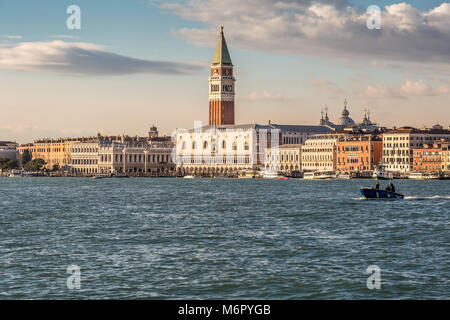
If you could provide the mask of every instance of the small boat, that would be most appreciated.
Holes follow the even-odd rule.
[[[192,175],[187,175],[182,178],[188,179],[191,179],[196,178]]]
[[[93,179],[97,179],[110,178],[112,177],[112,174],[99,174],[97,175],[92,177]]]
[[[366,199],[403,199],[404,195],[397,193],[379,189],[375,189],[371,187],[364,187],[360,189],[360,191],[361,195]]]
[[[379,166],[377,166],[373,173],[373,179],[378,180],[389,180],[393,178],[393,174],[384,170],[382,165]]]
[[[417,172],[413,172],[408,175],[408,179],[418,180],[422,180],[439,179],[440,177],[441,176],[437,173],[433,173]]]
[[[130,177],[126,174],[123,174],[113,173],[111,177],[114,178],[128,178]]]
[[[12,170],[8,177],[12,178],[17,177],[23,177],[23,171],[17,170]]]
[[[33,177],[37,176],[37,174],[33,172],[30,172],[24,171],[22,174],[23,177]]]
[[[335,177],[338,179],[342,179],[346,180],[351,179],[353,178],[351,174],[349,173],[340,173]]]
[[[257,173],[256,172],[255,170],[243,170],[239,176],[238,177],[238,178],[243,179],[251,179],[256,178]]]
[[[278,176],[277,179],[288,180],[288,177],[284,176]]]
[[[303,178],[305,180],[327,180],[336,178],[336,176],[334,172],[321,171],[318,171],[314,172],[310,172],[304,173]]]
[[[278,178],[278,172],[268,169],[267,169],[263,171],[262,170],[261,174],[264,179],[274,179]]]

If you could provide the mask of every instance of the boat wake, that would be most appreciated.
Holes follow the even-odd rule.
[[[439,196],[435,195],[437,196],[406,196],[405,195],[404,200],[437,200],[450,199],[450,195],[446,196]],[[367,200],[366,198],[362,197],[356,197],[351,199],[355,200]]]
[[[404,200],[435,200],[450,199],[450,195],[444,196],[440,196],[436,195],[437,196],[406,196],[405,195]]]

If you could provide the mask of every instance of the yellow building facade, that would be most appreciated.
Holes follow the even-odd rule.
[[[21,160],[24,152],[27,149],[32,153],[32,159],[42,158],[45,162],[45,168],[51,170],[55,168],[61,169],[71,164],[71,155],[72,145],[76,143],[81,142],[84,138],[68,138],[64,139],[44,139],[38,140],[31,144],[22,145],[17,148]]]

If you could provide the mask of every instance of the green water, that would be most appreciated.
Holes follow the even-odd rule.
[[[99,299],[109,298],[208,299],[258,298],[265,299],[382,299],[401,298],[448,299],[450,294],[449,234],[450,181],[394,181],[397,191],[406,195],[406,200],[360,200],[359,187],[375,183],[369,180],[327,181],[238,179],[204,179],[146,178],[118,179],[50,178],[0,178],[0,185],[0,298]],[[381,268],[381,289],[368,290],[366,283],[368,276],[366,270],[372,264]],[[81,268],[80,289],[67,289],[68,265],[77,265]]]

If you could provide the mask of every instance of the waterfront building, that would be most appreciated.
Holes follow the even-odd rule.
[[[264,165],[265,169],[275,172],[281,172],[288,175],[295,171],[302,171],[301,162],[301,154],[302,144],[285,144],[278,147],[266,148],[265,161]]]
[[[173,144],[169,136],[159,137],[156,127],[152,127],[149,133],[149,137],[130,137],[124,135],[120,137],[103,137],[99,134],[96,138],[89,141],[85,141],[74,144],[71,155],[73,172],[77,174],[90,175],[100,173],[108,174],[113,173],[125,173],[130,174],[153,175],[169,174],[175,172],[175,165],[172,159],[172,154]]]
[[[418,129],[410,127],[403,127],[399,128],[395,128],[391,131],[383,133],[383,156],[382,161],[387,171],[408,172],[412,170],[414,165],[413,158],[413,149],[422,147],[426,144],[432,144],[443,139],[447,140],[450,139],[450,131],[442,129],[441,127],[429,129]]]
[[[357,171],[361,172],[374,170],[375,166],[379,164],[382,156],[382,140],[380,136],[368,134],[355,134],[351,135],[346,135],[338,138],[337,145],[337,159],[336,170],[346,172]]]
[[[267,126],[255,124],[246,124],[242,125],[205,126],[189,130],[178,130],[176,136],[176,149],[177,167],[181,174],[196,175],[221,176],[237,176],[241,170],[255,170],[263,167],[264,163],[264,155],[266,148],[275,145],[279,145],[279,130]]]
[[[444,153],[447,153],[448,151],[449,142],[442,141],[431,144],[424,144],[423,147],[413,149],[413,170],[423,172],[438,172],[445,171],[446,167],[446,161]]]
[[[18,144],[14,142],[8,141],[0,141],[0,158],[2,158],[12,160],[17,160],[17,153],[16,149],[18,146]]]
[[[218,125],[235,125],[235,79],[233,75],[233,66],[224,35],[222,26],[218,43],[210,69],[209,86],[209,126]]]
[[[72,172],[77,173],[75,174],[90,175],[97,174],[99,171],[99,143],[97,139],[90,140],[92,141],[79,142],[72,145],[71,156],[71,164]]]
[[[441,152],[442,152],[441,158],[442,160],[441,165],[441,169],[442,171],[450,174],[450,143],[443,143],[441,147],[442,148]]]
[[[99,146],[99,173],[122,173],[133,174],[152,175],[169,174],[175,172],[175,165],[172,159],[172,146],[168,147],[155,145],[150,144],[146,141],[135,140],[129,141],[124,140],[123,142],[107,141],[102,141]]]
[[[347,133],[334,132],[336,133],[316,135],[307,140],[302,148],[301,157],[302,165],[302,171],[335,171],[337,167],[336,155],[338,139],[346,135]]]
[[[42,158],[45,162],[44,168],[51,170],[68,169],[71,164],[71,155],[72,145],[79,142],[91,138],[60,138],[58,139],[40,139],[31,144],[22,145],[17,148],[21,159],[22,158],[23,152],[27,149],[32,155],[32,159]]]

